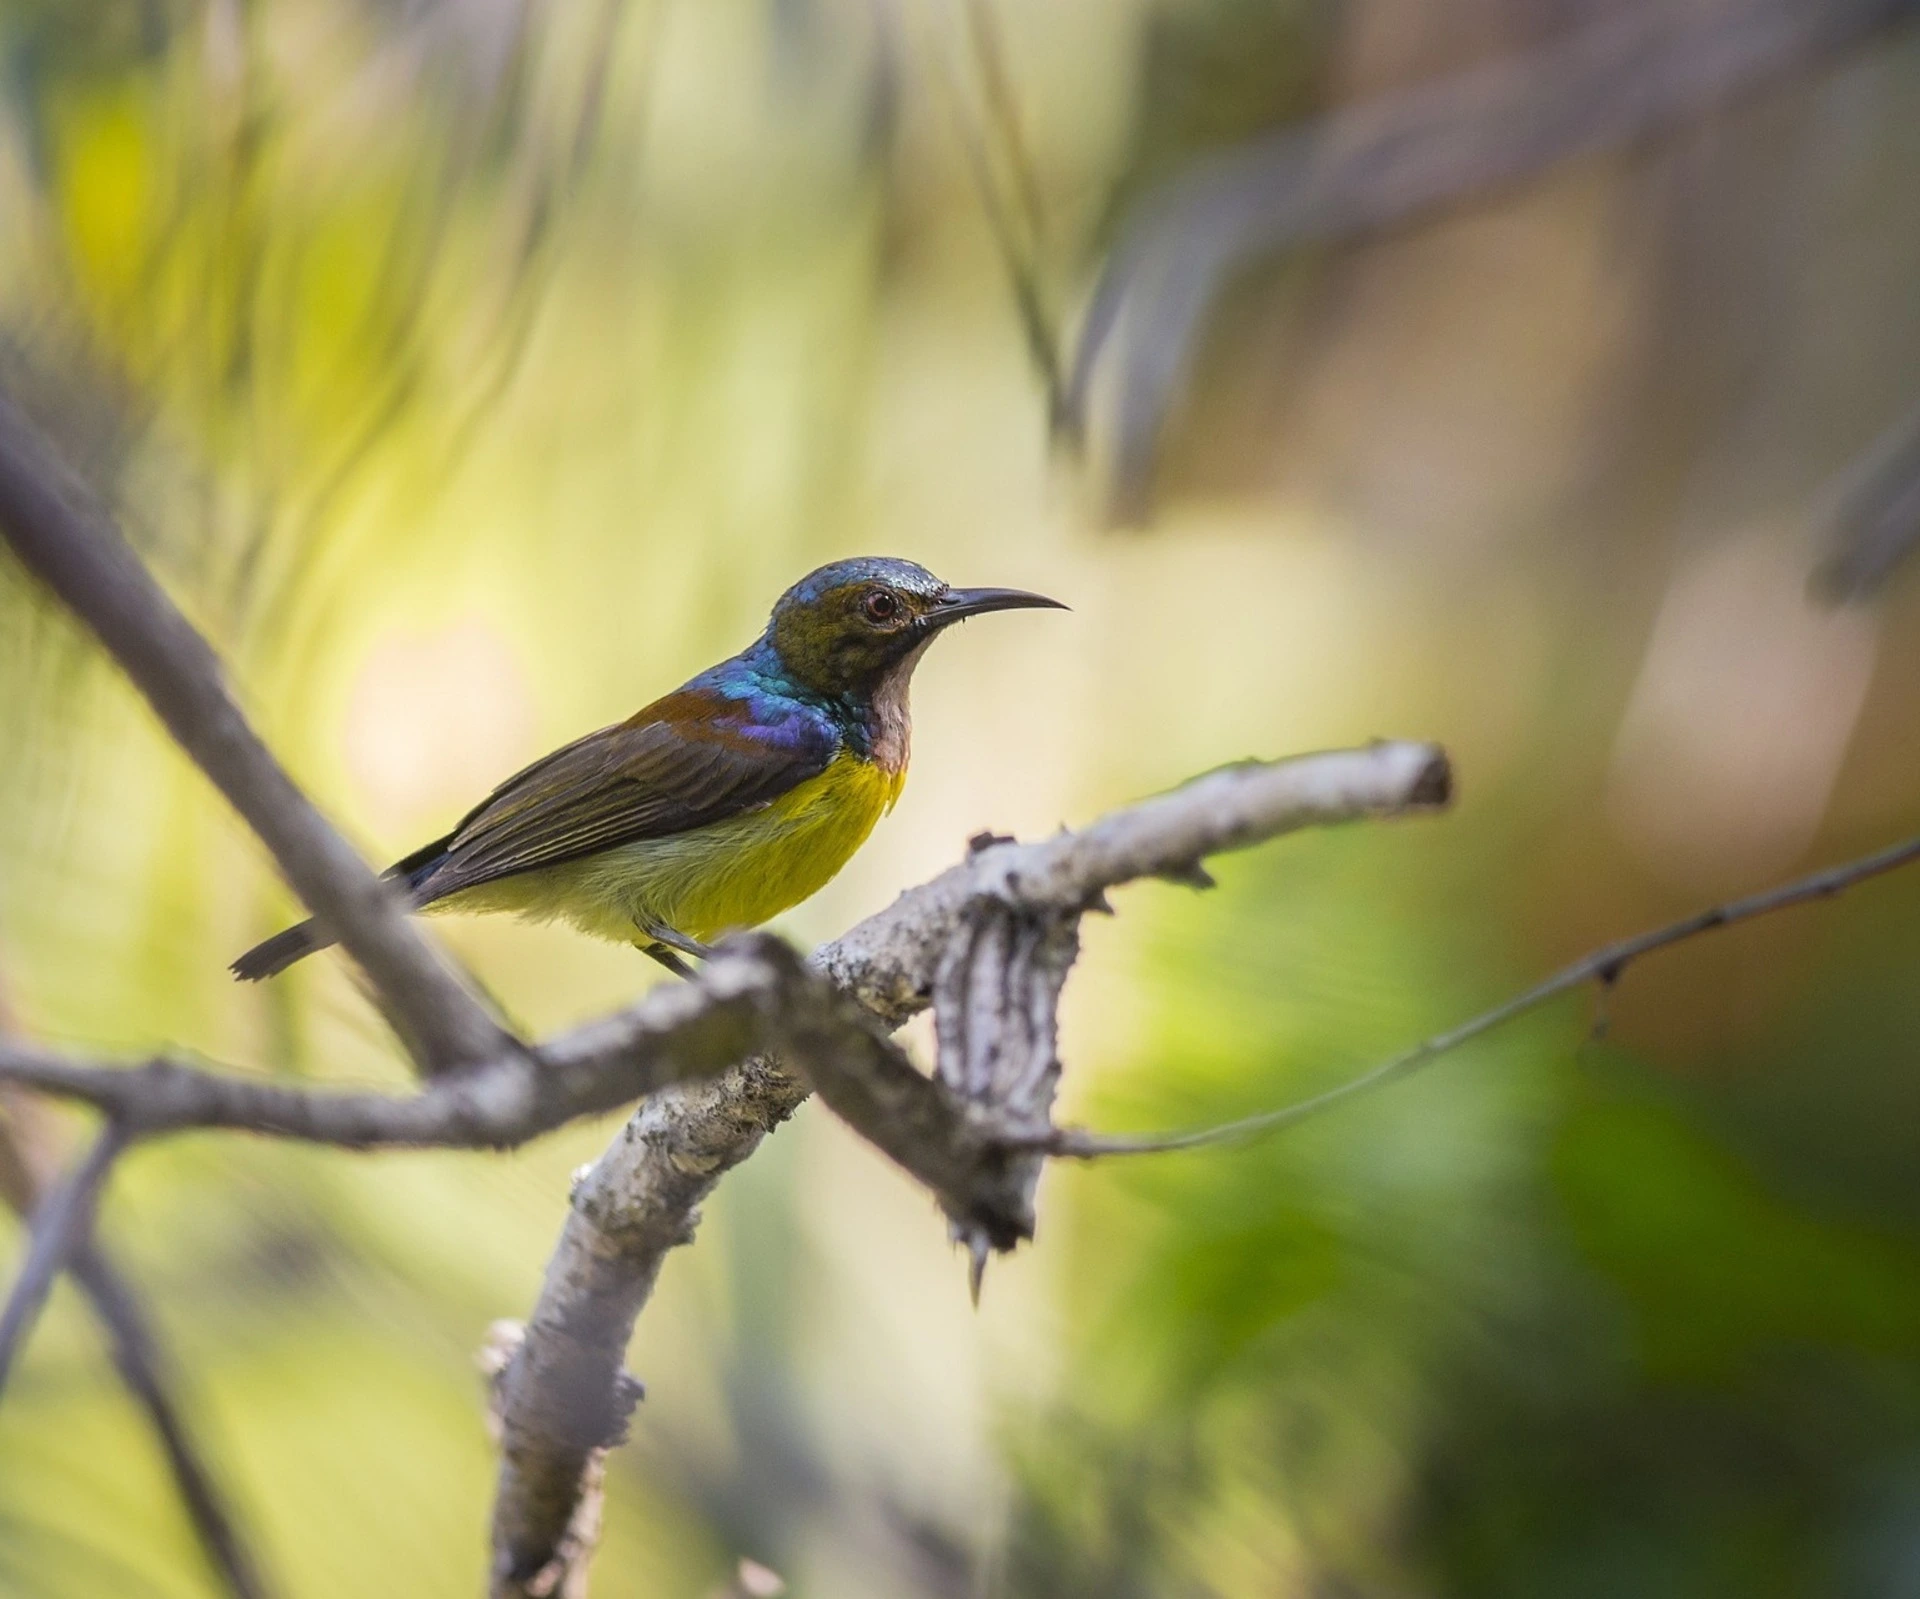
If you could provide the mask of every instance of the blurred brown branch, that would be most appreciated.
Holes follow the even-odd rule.
[[[946,73],[956,135],[967,162],[1008,281],[1030,362],[1042,383],[1051,427],[1060,426],[1066,401],[1062,343],[1057,319],[1041,277],[1046,245],[1045,212],[1010,73],[1002,31],[990,0],[959,0],[960,21],[982,104],[978,123],[955,69]]]
[[[1711,5],[1640,4],[1609,14],[1561,42],[1376,103],[1363,104],[1254,140],[1206,161],[1154,192],[1135,209],[1104,266],[1082,320],[1059,420],[1070,437],[1085,436],[1097,367],[1124,324],[1126,334],[1113,384],[1112,507],[1123,520],[1145,515],[1158,439],[1213,302],[1234,273],[1255,259],[1293,247],[1377,233],[1437,209],[1486,197],[1571,158],[1626,148],[1684,125],[1794,73],[1813,70],[1877,31],[1920,14],[1917,0],[1717,0]]]
[[[159,1340],[136,1290],[96,1242],[88,1238],[73,1252],[68,1267],[107,1334],[111,1357],[123,1383],[148,1416],[207,1562],[234,1599],[267,1599],[274,1590],[228,1504],[215,1473],[188,1422]],[[0,1119],[0,1199],[24,1221],[37,1209],[46,1185],[23,1124],[24,1105],[8,1105]]]

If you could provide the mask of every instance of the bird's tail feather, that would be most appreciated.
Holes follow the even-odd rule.
[[[240,981],[260,981],[276,975],[307,956],[333,946],[338,940],[322,932],[311,918],[286,929],[250,949],[231,964],[230,969]],[[422,893],[422,885],[446,855],[450,837],[437,840],[401,860],[382,874],[384,879],[402,881],[412,893],[415,908],[437,897],[430,892]]]
[[[306,956],[330,946],[337,941],[320,931],[312,920],[306,920],[286,929],[250,949],[232,963],[230,969],[242,981],[260,981],[278,974]]]

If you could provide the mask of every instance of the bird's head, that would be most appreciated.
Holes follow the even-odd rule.
[[[900,670],[908,670],[931,639],[943,629],[972,615],[1018,608],[1063,608],[1060,602],[1021,590],[989,588],[954,589],[915,563],[897,558],[867,557],[837,562],[817,569],[789,589],[774,607],[767,637],[787,672],[803,686],[825,695],[869,695]]]

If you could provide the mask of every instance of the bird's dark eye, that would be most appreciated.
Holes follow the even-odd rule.
[[[877,589],[868,593],[863,602],[863,610],[868,619],[878,625],[892,621],[898,614],[900,607],[899,599],[889,591]]]

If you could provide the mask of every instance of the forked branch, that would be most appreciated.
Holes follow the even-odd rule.
[[[504,1458],[493,1518],[495,1599],[556,1593],[584,1552],[569,1532],[601,1449],[624,1426],[632,1390],[621,1369],[627,1344],[669,1249],[691,1239],[705,1196],[815,1089],[841,1117],[931,1188],[963,1234],[1008,1246],[1030,1230],[1031,1160],[1008,1142],[1046,1103],[973,1096],[963,1072],[930,1080],[905,1065],[880,1034],[928,1007],[955,972],[953,951],[1003,912],[1052,922],[1104,908],[1106,890],[1146,876],[1198,881],[1204,858],[1310,826],[1436,810],[1449,802],[1452,778],[1444,753],[1432,745],[1384,742],[1366,748],[1227,767],[1092,824],[1038,843],[991,842],[815,954],[811,967],[826,983],[788,988],[780,1061],[760,1055],[707,1081],[681,1083],[651,1096],[574,1188],[572,1207],[523,1342],[496,1386]],[[1043,1072],[1052,1059],[1051,1014],[1019,1016],[1020,1055]],[[983,1030],[1015,1020],[997,1006],[1012,989],[998,980],[980,986],[990,1005],[967,1014]],[[620,1017],[581,1032],[561,1053],[596,1050],[628,1024]],[[1043,959],[1025,970],[1056,991],[1066,965],[1048,976]],[[1009,958],[992,966],[1001,975],[1020,969]]]
[[[83,1157],[61,1179],[42,1194],[29,1219],[28,1251],[0,1314],[0,1389],[4,1385],[19,1352],[57,1278],[88,1243],[97,1199],[113,1163],[127,1144],[125,1129],[110,1121]]]
[[[106,1334],[110,1355],[123,1382],[148,1419],[210,1568],[232,1599],[268,1599],[274,1591],[220,1484],[219,1475],[192,1427],[163,1347],[137,1289],[95,1240],[87,1239],[74,1251],[68,1268]],[[39,1207],[50,1180],[25,1113],[35,1107],[23,1100],[0,1105],[0,1199],[25,1222]]]

